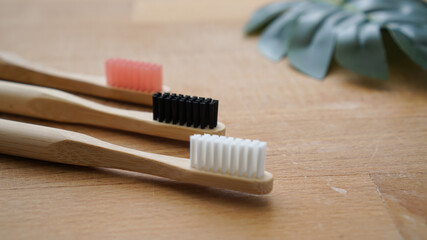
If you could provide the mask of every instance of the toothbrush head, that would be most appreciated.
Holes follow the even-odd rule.
[[[240,177],[251,178],[262,178],[264,174],[264,170],[266,150],[266,142],[262,142],[257,140],[252,141],[248,139],[244,140],[244,139],[213,135],[206,134],[202,135],[197,134],[190,137],[190,144],[191,154],[190,152],[191,167],[200,170]]]
[[[105,63],[105,67],[107,82],[108,85],[120,88],[144,92],[153,92],[151,93],[162,91],[162,66],[158,64],[150,63],[146,62],[129,60],[123,59],[119,59],[109,58]]]
[[[198,177],[199,182],[206,185],[231,189],[244,192],[259,194],[265,194],[271,192],[273,185],[273,175],[264,170],[266,154],[266,142],[255,140],[244,139],[205,134],[204,135],[197,134],[190,136],[190,169],[200,173]]]
[[[153,119],[161,122],[184,126],[203,129],[207,128],[212,129],[216,128],[218,123],[218,111],[219,101],[214,99],[194,96],[192,97],[188,95],[185,96],[181,94],[178,95],[174,93],[164,93],[158,92],[152,95],[153,101]]]

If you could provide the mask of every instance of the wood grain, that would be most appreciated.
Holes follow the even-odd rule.
[[[418,239],[427,236],[427,210],[425,207],[427,196],[427,175],[424,173],[393,173],[391,174],[372,174],[371,178],[376,186],[383,200],[386,204],[390,213],[399,229],[400,233],[406,239]]]
[[[164,10],[145,16],[145,10],[163,8],[159,1],[73,0],[1,0],[0,9],[0,49],[20,55],[32,61],[62,70],[97,75],[103,73],[103,61],[110,57],[122,57],[163,63],[165,84],[178,92],[191,95],[212,96],[220,100],[219,120],[226,124],[228,136],[258,139],[268,142],[266,169],[275,175],[275,188],[271,194],[261,197],[195,186],[128,172],[54,164],[3,155],[0,159],[0,235],[2,239],[91,239],[95,238],[124,239],[144,238],[157,239],[261,239],[426,239],[425,228],[427,200],[421,183],[425,182],[427,147],[427,73],[413,63],[393,44],[387,44],[388,58],[391,68],[389,81],[377,81],[360,77],[334,64],[328,77],[323,81],[314,80],[292,69],[286,60],[276,63],[266,60],[256,50],[257,38],[245,38],[242,33],[244,22],[254,9],[231,1],[208,1],[198,4],[188,0],[179,10],[185,13],[173,14],[172,7],[177,5],[164,0]],[[4,118],[58,127],[84,133],[120,145],[149,152],[181,157],[189,157],[188,143],[87,126],[55,123],[2,114]],[[216,15],[209,12],[207,17],[195,12],[204,4],[219,9],[229,9]],[[144,108],[99,100],[101,102],[138,110]],[[257,1],[258,6],[268,1]],[[163,17],[169,10],[171,15]]]

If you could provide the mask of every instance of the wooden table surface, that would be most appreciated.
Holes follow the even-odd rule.
[[[214,97],[220,100],[220,120],[226,124],[228,136],[256,139],[268,142],[266,169],[275,175],[274,192],[265,196],[256,196],[180,183],[146,175],[128,172],[63,165],[4,155],[0,155],[0,239],[427,239],[427,73],[413,63],[393,45],[389,45],[390,81],[375,81],[358,76],[334,64],[328,77],[323,81],[314,80],[292,69],[286,60],[276,63],[270,62],[259,54],[256,47],[257,38],[245,38],[241,31],[250,13],[266,1],[245,1],[185,0],[181,1],[153,0],[0,0],[0,49],[15,53],[38,63],[63,70],[89,74],[103,74],[103,61],[109,57],[121,57],[163,63],[166,84],[179,93]],[[85,133],[121,145],[151,152],[184,157],[189,157],[189,147],[187,143],[79,125],[61,124],[2,114],[0,117],[58,127]]]

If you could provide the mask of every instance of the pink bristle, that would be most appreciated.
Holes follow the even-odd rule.
[[[121,73],[122,65],[122,61],[119,59],[117,59],[114,65],[115,65],[113,69],[115,70],[114,77],[113,76],[112,83],[114,85],[118,85],[116,86],[121,87],[122,84],[120,80],[120,77],[119,77]]]
[[[158,77],[158,70],[159,72],[158,67],[158,66],[159,65],[155,64],[153,69],[154,75],[154,79],[157,79]],[[158,82],[153,82],[153,88],[156,89],[158,88]]]
[[[129,87],[131,88],[129,89],[137,90],[136,82],[137,84],[136,77],[136,70],[134,65],[133,62],[130,66],[130,74],[131,74]]]
[[[141,64],[139,63],[137,63],[135,68],[136,70],[136,82],[137,90],[140,91],[138,90],[143,89],[141,78],[142,78],[142,74],[140,70],[140,68]]]
[[[152,64],[150,64],[148,65],[149,71],[149,77],[148,82],[149,84],[148,89],[151,91],[153,91],[154,87],[153,89],[153,69]]]
[[[157,90],[157,82],[154,80],[157,79],[157,68],[155,64],[153,64],[152,69],[152,80],[153,78],[152,84],[152,88],[154,92],[155,90],[156,88]]]
[[[133,87],[135,90],[139,90],[140,89],[139,82],[140,84],[139,77],[139,70],[137,62],[135,62],[133,66]]]
[[[115,77],[114,79],[113,77],[113,84],[117,84],[118,87],[122,87],[125,88],[124,82],[123,79],[125,76],[123,74],[125,65],[125,61],[121,59],[120,58],[117,62],[117,71]]]
[[[133,85],[133,73],[132,62],[129,60],[128,59],[126,70],[128,74],[128,78],[127,76],[128,81],[126,81],[127,85],[126,83],[127,88],[134,90]]]
[[[127,60],[126,65],[125,72],[126,70],[127,75],[125,79],[126,79],[126,87],[129,89],[133,89],[132,86],[132,62],[129,60]]]
[[[121,59],[116,59],[112,58],[105,61],[105,67],[106,81],[108,85],[112,86],[117,87],[146,92],[156,92],[162,90],[162,69],[161,65],[146,62]]]
[[[123,87],[127,88],[131,88],[129,87],[130,85],[130,77],[129,64],[129,60],[124,60],[124,66],[123,64],[122,74],[123,76],[121,81],[123,82]]]
[[[158,82],[154,80],[154,79],[158,79],[158,66],[159,65],[155,64],[153,66],[153,88],[154,92],[158,87]]]
[[[116,59],[116,60],[112,66],[114,71],[111,84],[119,87],[121,86],[120,77],[119,79],[121,68],[121,61],[120,59]]]
[[[148,63],[144,63],[144,78],[143,80],[145,84],[145,87],[144,88],[148,90],[146,91],[148,91],[152,90],[150,88],[151,83],[150,85],[150,71]]]
[[[140,66],[140,70],[142,74],[141,79],[140,79],[142,87],[141,89],[145,89],[146,91],[150,91],[148,90],[147,77],[147,71],[146,64],[145,62]]]
[[[130,80],[128,85],[130,89],[136,90],[137,89],[135,85],[136,81],[135,80],[135,74],[136,76],[135,72],[134,63],[135,62],[131,61],[129,63],[129,70],[130,78],[129,78]]]
[[[140,90],[147,89],[146,74],[145,67],[145,63],[141,62],[139,66],[140,72],[139,70],[140,74],[140,77],[139,82],[140,80],[139,86],[140,84]]]
[[[145,72],[141,70],[144,68],[144,63],[139,63],[139,67],[137,68],[141,69],[139,71],[140,75],[139,80],[139,84],[140,88],[139,88],[140,90],[145,89],[146,89],[146,82],[144,81],[145,73]]]
[[[130,89],[131,83],[131,77],[130,64],[131,64],[129,60],[125,60],[125,62],[123,72],[123,78],[122,80],[124,84],[124,87]]]

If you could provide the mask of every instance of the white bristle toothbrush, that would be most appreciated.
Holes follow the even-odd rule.
[[[245,140],[212,135],[195,135],[190,138],[190,159],[180,158],[144,152],[112,144],[83,134],[60,129],[0,119],[0,153],[48,161],[75,165],[122,169],[168,178],[182,182],[255,194],[266,194],[272,191],[273,185],[273,177],[271,173],[264,171],[266,148],[266,142]]]
[[[5,52],[0,52],[0,79],[48,87],[99,97],[127,102],[152,106],[152,93],[164,91],[169,91],[169,88],[162,85],[162,65],[146,62],[121,59],[108,59],[105,63],[105,77],[82,75],[84,74],[70,73],[61,71],[36,64],[13,54]]]

